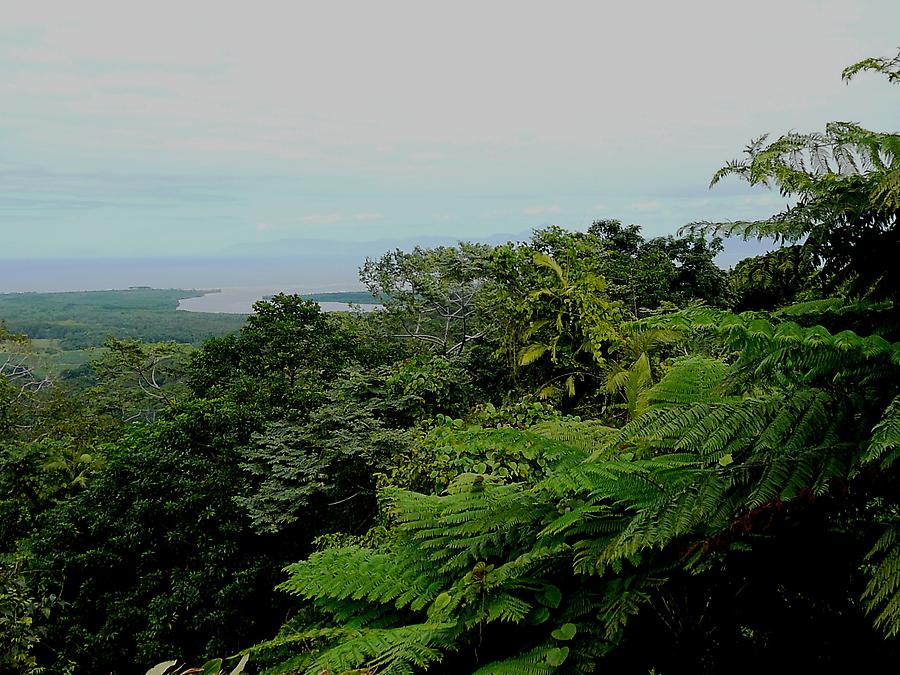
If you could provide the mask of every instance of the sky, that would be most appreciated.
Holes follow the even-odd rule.
[[[0,15],[0,259],[75,256],[214,255],[244,243],[304,238],[363,241],[436,235],[472,238],[499,233],[519,233],[551,223],[582,230],[599,217],[641,224],[649,235],[668,233],[691,221],[763,217],[784,207],[780,195],[730,182],[708,189],[711,174],[761,133],[821,130],[829,120],[853,120],[873,129],[896,131],[900,89],[868,73],[848,86],[839,77],[843,67],[863,57],[895,54],[900,43],[900,2],[882,1],[757,0],[590,2],[298,2],[7,2]]]

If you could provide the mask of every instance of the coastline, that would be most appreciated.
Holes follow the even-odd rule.
[[[242,287],[224,288],[197,296],[180,300],[177,307],[177,311],[201,313],[232,314],[239,314],[244,315],[252,313],[252,307],[255,302],[279,293],[294,293],[311,294],[308,289],[293,287]],[[324,312],[352,311],[356,310],[364,312],[373,311],[381,306],[376,304],[362,305],[353,305],[341,302],[317,301]]]

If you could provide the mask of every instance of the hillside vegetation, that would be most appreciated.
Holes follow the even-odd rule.
[[[823,132],[759,139],[714,176],[777,188],[792,205],[760,222],[694,223],[673,236],[646,239],[638,226],[600,219],[584,233],[547,226],[525,242],[398,250],[365,262],[359,277],[384,309],[366,314],[326,314],[311,300],[283,293],[259,302],[237,331],[206,340],[199,348],[125,336],[106,340],[105,354],[75,383],[40,377],[23,362],[6,361],[0,388],[0,672],[105,673],[176,672],[203,662],[202,672],[345,674],[459,673],[533,675],[603,673],[887,672],[900,656],[900,323],[896,307],[900,293],[900,136],[833,122]],[[724,236],[773,237],[781,248],[724,272],[713,263]],[[868,59],[845,70],[847,80],[868,69],[900,82],[899,59]],[[27,346],[27,339],[5,329],[0,336],[10,352]]]
[[[184,312],[176,312],[179,300],[203,295],[209,291],[171,290],[136,288],[127,290],[91,291],[56,293],[30,293],[0,294],[0,320],[11,333],[23,333],[34,339],[58,340],[58,346],[65,350],[76,350],[102,345],[107,337],[138,337],[149,342],[172,341],[199,345],[206,339],[237,330],[243,324],[244,316]]]

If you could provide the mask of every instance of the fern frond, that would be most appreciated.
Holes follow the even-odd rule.
[[[650,599],[650,591],[664,583],[662,579],[631,575],[612,579],[606,585],[604,596],[596,611],[603,625],[603,638],[609,641],[617,641],[629,619],[637,614],[640,610]]]
[[[522,348],[519,353],[518,358],[519,365],[523,366],[528,365],[539,359],[551,349],[548,345],[536,343]]]
[[[877,462],[882,469],[887,469],[900,458],[900,396],[896,396],[884,412],[878,424],[874,427],[871,440],[862,461],[866,464]]]
[[[489,623],[496,620],[513,623],[522,623],[532,610],[532,604],[509,593],[502,592],[498,594],[493,594],[485,599],[483,610],[485,614],[484,623]]]
[[[380,629],[362,629],[355,631],[336,645],[322,652],[305,671],[311,675],[317,675],[322,672],[342,673],[356,669],[369,669],[373,672],[396,675],[411,675],[415,668],[426,668],[429,664],[439,661],[443,655],[440,646],[451,642],[450,637],[457,629],[456,624],[414,624],[396,628]]]
[[[281,590],[310,599],[314,598],[334,610],[341,605],[333,601],[357,601],[364,600],[368,603],[392,604],[397,608],[420,609],[428,604],[439,590],[436,578],[425,561],[413,568],[398,565],[396,559],[381,553],[359,547],[336,548],[313,554],[309,559],[287,567],[289,578],[279,586]]]
[[[884,532],[867,556],[867,560],[872,561],[874,565],[870,573],[870,579],[862,596],[868,613],[875,615],[875,625],[889,637],[900,636],[900,526],[895,525]]]
[[[896,56],[891,58],[877,57],[864,59],[849,66],[842,71],[842,77],[844,81],[848,82],[861,72],[868,71],[878,72],[886,76],[889,82],[900,82],[900,53]]]
[[[510,658],[488,664],[476,670],[472,675],[551,675],[559,670],[568,655],[568,648],[547,645],[533,649]]]
[[[680,404],[691,404],[701,402],[714,402],[722,399],[719,391],[728,372],[728,365],[721,361],[703,356],[695,356],[678,361],[674,366],[649,392],[648,401],[650,405]]]
[[[566,419],[542,422],[531,427],[530,431],[539,436],[564,444],[575,451],[583,457],[594,451],[603,438],[615,430],[611,427],[607,426],[596,420],[583,421]],[[574,453],[569,452],[564,459],[569,460]]]

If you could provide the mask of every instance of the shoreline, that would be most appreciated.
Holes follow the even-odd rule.
[[[315,293],[306,289],[295,287],[267,287],[240,287],[224,288],[206,293],[202,295],[179,300],[176,311],[203,313],[244,315],[251,314],[253,303],[279,293],[298,294],[309,295]],[[381,308],[381,304],[369,304],[357,305],[345,302],[324,301],[316,300],[324,312],[351,311],[369,312]]]

